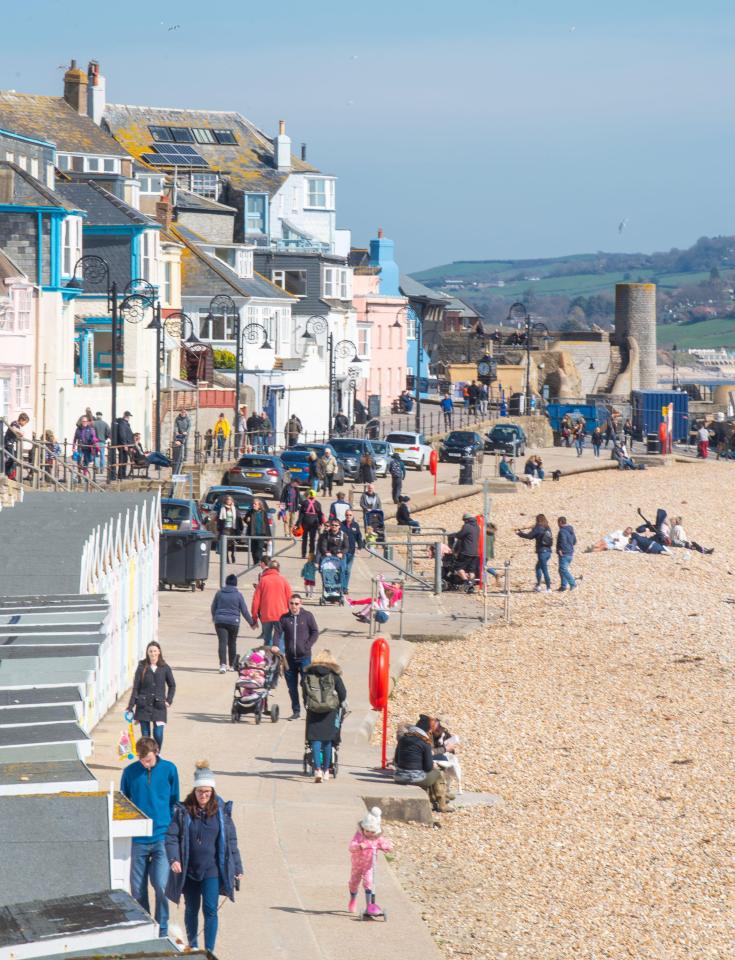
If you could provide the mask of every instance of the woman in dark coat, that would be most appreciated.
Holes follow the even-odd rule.
[[[236,538],[242,535],[244,527],[243,520],[231,495],[226,495],[219,510],[217,520],[217,530],[219,537],[227,536],[227,553],[231,563],[235,564]]]
[[[547,519],[544,514],[539,514],[533,527],[528,530],[516,530],[517,535],[523,538],[535,541],[536,557],[535,573],[536,579],[535,592],[551,593],[551,582],[548,567],[548,562],[550,558],[553,544],[553,536]],[[542,577],[546,588],[542,587]]]
[[[310,665],[305,669],[302,681],[303,697],[306,708],[306,739],[310,742],[312,751],[315,783],[329,780],[333,743],[339,739],[342,712],[347,696],[341,669],[333,659],[329,650],[325,649],[315,654]],[[318,706],[322,709],[313,709]]]
[[[364,484],[374,483],[376,478],[375,467],[375,463],[369,452],[365,451],[360,458],[359,471],[359,481]]]
[[[256,499],[246,517],[247,533],[250,537],[259,538],[269,537],[270,531],[268,520],[268,515],[262,500]],[[264,539],[252,539],[249,546],[252,564],[257,564],[267,552],[268,541]]]
[[[142,736],[148,737],[153,736],[161,749],[164,735],[164,727],[167,721],[167,709],[173,702],[176,686],[173,674],[169,665],[164,661],[160,645],[155,641],[148,644],[145,658],[139,662],[134,678],[132,690],[127,709],[132,718],[140,724]]]
[[[243,867],[232,815],[232,803],[223,801],[215,792],[215,779],[207,761],[203,760],[196,763],[193,789],[182,803],[175,804],[165,841],[166,855],[171,869],[166,889],[166,897],[178,904],[183,893],[185,904],[185,924],[189,948],[198,948],[198,928],[200,906],[204,915],[204,946],[207,951],[214,951],[218,926],[218,896],[223,895],[234,901],[234,893],[243,874]]]

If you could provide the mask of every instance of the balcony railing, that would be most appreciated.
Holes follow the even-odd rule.
[[[317,241],[309,238],[300,237],[289,239],[271,239],[271,249],[277,252],[300,252],[329,254],[331,249],[329,244]]]

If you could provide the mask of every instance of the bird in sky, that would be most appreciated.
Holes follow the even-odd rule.
[[[170,32],[181,28],[179,23],[168,27],[168,32]]]
[[[628,218],[625,218],[619,223],[618,228],[618,233],[621,234],[627,225],[628,222]]]

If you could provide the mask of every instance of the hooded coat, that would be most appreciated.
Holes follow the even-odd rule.
[[[225,802],[217,795],[219,828],[216,844],[216,857],[218,868],[220,895],[225,896],[234,901],[235,877],[244,872],[237,839],[236,829],[232,817],[232,802]],[[183,869],[177,874],[170,870],[166,890],[166,897],[178,905],[185,884],[190,856],[189,828],[192,818],[183,803],[176,803],[165,841],[166,854],[169,864],[178,861]]]
[[[176,686],[172,671],[167,663],[158,663],[156,671],[152,670],[146,659],[139,662],[135,673],[132,690],[127,709],[135,712],[135,722],[167,722],[167,708],[173,701],[175,694]]]
[[[399,740],[396,749],[394,759],[394,781],[398,783],[411,783],[424,780],[427,774],[432,771],[434,763],[433,750],[433,743],[431,735],[417,725],[409,727]]]
[[[480,553],[480,529],[478,525],[477,520],[474,518],[464,520],[462,528],[454,537],[455,552],[458,557],[468,557],[472,558],[479,557]]]
[[[347,696],[341,669],[336,662],[317,653],[315,660],[306,668],[305,673],[312,673],[320,676],[324,676],[331,672],[335,675],[335,688],[341,707],[322,713],[306,710],[306,739],[310,741],[335,741],[339,734],[339,722],[340,712]]]

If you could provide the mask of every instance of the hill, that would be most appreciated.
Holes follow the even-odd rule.
[[[676,343],[678,348],[683,350],[691,348],[715,348],[725,347],[731,350],[735,350],[735,317],[712,318],[694,323],[657,324],[657,339],[659,347],[668,347]]]

